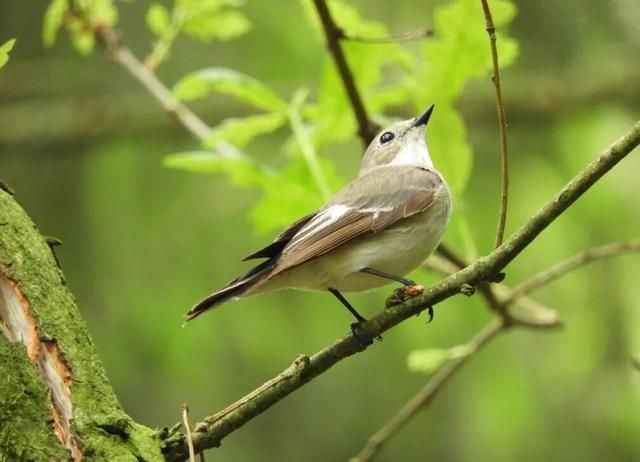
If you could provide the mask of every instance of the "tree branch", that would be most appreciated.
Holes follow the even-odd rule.
[[[372,460],[387,441],[415,416],[418,412],[431,403],[437,394],[453,375],[465,365],[470,358],[499,334],[506,331],[506,327],[502,319],[495,319],[465,344],[473,354],[465,355],[451,360],[435,373],[419,392],[413,397],[377,432],[370,438],[366,445],[356,457],[352,458],[349,462],[367,462]]]
[[[211,128],[185,105],[173,97],[170,90],[162,83],[152,71],[148,68],[125,46],[121,42],[117,31],[110,29],[102,29],[96,32],[96,36],[101,39],[111,57],[139,82],[161,105],[166,112],[174,117],[192,134],[202,142],[206,141],[211,133]],[[223,155],[231,157],[237,157],[241,155],[234,146],[223,142],[216,145],[215,149]]]
[[[508,201],[509,177],[508,172],[508,162],[507,135],[506,131],[507,127],[506,119],[501,89],[499,65],[495,29],[491,12],[488,4],[488,0],[480,0],[484,14],[486,23],[486,30],[489,36],[491,51],[493,71],[492,79],[495,88],[496,104],[499,125],[500,143],[501,173],[501,186],[500,209],[494,248],[496,248],[502,243],[505,231]]]
[[[615,242],[586,250],[558,263],[543,271],[531,277],[514,288],[507,302],[509,303],[539,288],[552,282],[570,272],[580,267],[599,260],[616,256],[630,252],[640,252],[640,239],[626,241]]]
[[[579,198],[597,181],[640,144],[640,120],[623,136],[608,147],[600,156],[590,163],[579,173],[553,198],[504,242],[487,256],[480,258],[470,265],[429,288],[420,296],[390,307],[361,325],[356,338],[353,334],[344,336],[311,357],[302,356],[281,374],[233,405],[228,412],[223,412],[208,418],[196,426],[192,441],[197,452],[219,445],[222,439],[342,360],[364,350],[372,343],[374,338],[403,321],[444,300],[459,293],[464,284],[476,285],[485,281],[490,281],[528,246],[538,235]],[[184,435],[172,435],[166,439],[163,451],[167,459],[173,461],[185,460],[188,451]]]
[[[341,38],[348,41],[355,42],[375,44],[384,43],[394,43],[421,40],[426,38],[433,37],[434,33],[433,29],[427,28],[420,28],[415,30],[400,34],[383,37],[366,37],[349,34],[341,30]]]
[[[315,0],[313,1],[321,21],[329,50],[333,57],[339,74],[342,80],[358,126],[358,134],[366,147],[369,144],[379,129],[379,127],[371,122],[368,116],[363,102],[357,89],[353,74],[347,63],[340,41],[343,36],[341,29],[335,23],[325,0]]]

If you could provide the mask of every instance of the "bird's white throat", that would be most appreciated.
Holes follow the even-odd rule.
[[[413,165],[433,169],[433,165],[427,145],[421,133],[419,137],[413,136],[411,139],[404,143],[398,153],[388,165]]]

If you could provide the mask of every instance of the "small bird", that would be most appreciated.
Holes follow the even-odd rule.
[[[252,269],[196,304],[186,315],[188,321],[229,300],[286,288],[331,292],[357,319],[352,329],[365,320],[341,293],[367,291],[396,281],[407,287],[417,287],[414,282],[403,277],[422,263],[437,247],[447,226],[451,211],[451,195],[446,181],[433,165],[425,140],[424,131],[434,108],[432,104],[425,112],[416,118],[398,122],[381,131],[369,145],[363,157],[358,177],[337,193],[320,209],[297,220],[277,236],[271,244],[245,257],[243,261],[254,259],[266,259]]]

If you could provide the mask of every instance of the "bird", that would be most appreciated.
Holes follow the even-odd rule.
[[[243,261],[263,258],[262,262],[197,303],[186,314],[187,322],[228,301],[287,288],[315,291],[329,291],[358,320],[351,325],[352,330],[366,320],[345,297],[342,293],[367,291],[395,282],[401,283],[403,288],[422,288],[404,276],[424,262],[438,247],[448,224],[452,207],[451,192],[443,176],[434,166],[425,139],[425,130],[434,109],[432,105],[417,117],[395,123],[379,132],[370,143],[363,156],[358,176],[328,200],[324,206],[294,222],[280,233],[269,245],[247,256]]]

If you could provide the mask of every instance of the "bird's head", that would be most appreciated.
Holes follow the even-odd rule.
[[[410,165],[423,166],[429,168],[433,166],[425,140],[424,131],[435,105],[431,105],[427,110],[418,117],[398,122],[380,131],[368,146],[361,163],[360,175],[380,166],[391,165]]]

